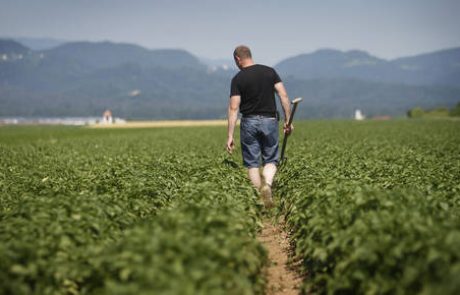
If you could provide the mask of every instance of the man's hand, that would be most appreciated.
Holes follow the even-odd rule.
[[[229,154],[233,154],[232,153],[234,149],[234,141],[233,137],[229,137],[227,140],[227,142],[226,149]]]
[[[292,124],[289,126],[288,127],[288,123],[285,122],[283,128],[284,134],[288,135],[291,134],[294,129],[294,126]]]

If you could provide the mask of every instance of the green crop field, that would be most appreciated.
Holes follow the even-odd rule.
[[[140,129],[111,129],[99,130],[71,127],[0,127],[0,294],[263,294],[266,283],[264,269],[268,262],[266,251],[256,238],[262,219],[283,220],[289,232],[293,250],[292,259],[303,277],[302,292],[321,294],[460,294],[460,127],[460,122],[439,120],[381,121],[321,121],[299,122],[289,142],[287,152],[288,160],[277,176],[274,189],[276,208],[267,213],[246,178],[238,149],[233,157],[225,154],[226,127],[191,127]]]

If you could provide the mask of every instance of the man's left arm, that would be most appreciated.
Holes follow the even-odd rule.
[[[290,101],[288,97],[287,92],[282,82],[281,81],[275,84],[275,89],[280,99],[281,104],[284,112],[284,132],[285,134],[289,134],[291,133],[293,129],[293,125],[288,126],[288,122],[290,117],[291,112],[290,105]]]
[[[241,96],[237,95],[235,95],[230,97],[229,101],[228,110],[228,133],[226,149],[230,154],[233,152],[234,146],[234,139],[233,139],[235,127],[236,126],[238,113],[241,100]]]

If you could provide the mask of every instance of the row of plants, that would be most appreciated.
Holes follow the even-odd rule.
[[[279,198],[278,214],[285,217],[286,223],[291,233],[291,242],[295,250],[293,259],[301,261],[300,270],[306,275],[302,289],[304,293],[335,294],[459,294],[460,290],[460,193],[460,123],[451,121],[391,121],[387,122],[314,122],[298,124],[288,150],[290,158],[277,179],[276,194]]]
[[[459,117],[460,115],[460,102],[458,102],[456,106],[455,106],[451,109],[449,109],[445,107],[440,107],[433,109],[426,110],[421,108],[422,107],[416,107],[412,109],[411,109],[407,112],[407,116],[410,118],[438,118],[455,117]]]
[[[21,127],[23,128],[0,128],[0,282],[0,294],[263,294],[264,281],[261,273],[266,261],[266,253],[254,237],[260,225],[260,204],[241,170],[235,168],[235,163],[225,157],[220,140],[221,128],[166,129],[128,130],[92,130],[72,128]]]

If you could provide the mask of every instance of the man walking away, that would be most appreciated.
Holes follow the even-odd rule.
[[[232,153],[234,149],[234,131],[237,120],[238,110],[242,115],[240,129],[240,139],[244,166],[248,168],[248,175],[253,185],[259,190],[266,207],[273,207],[271,186],[276,172],[279,159],[278,151],[279,143],[278,121],[275,98],[275,91],[278,95],[284,112],[284,134],[290,134],[294,126],[287,126],[290,115],[290,102],[284,86],[279,76],[273,68],[254,63],[250,49],[246,45],[236,47],[233,56],[236,64],[240,70],[232,79],[230,97],[228,109],[228,125],[227,152]],[[262,179],[259,170],[261,161],[263,165]]]

